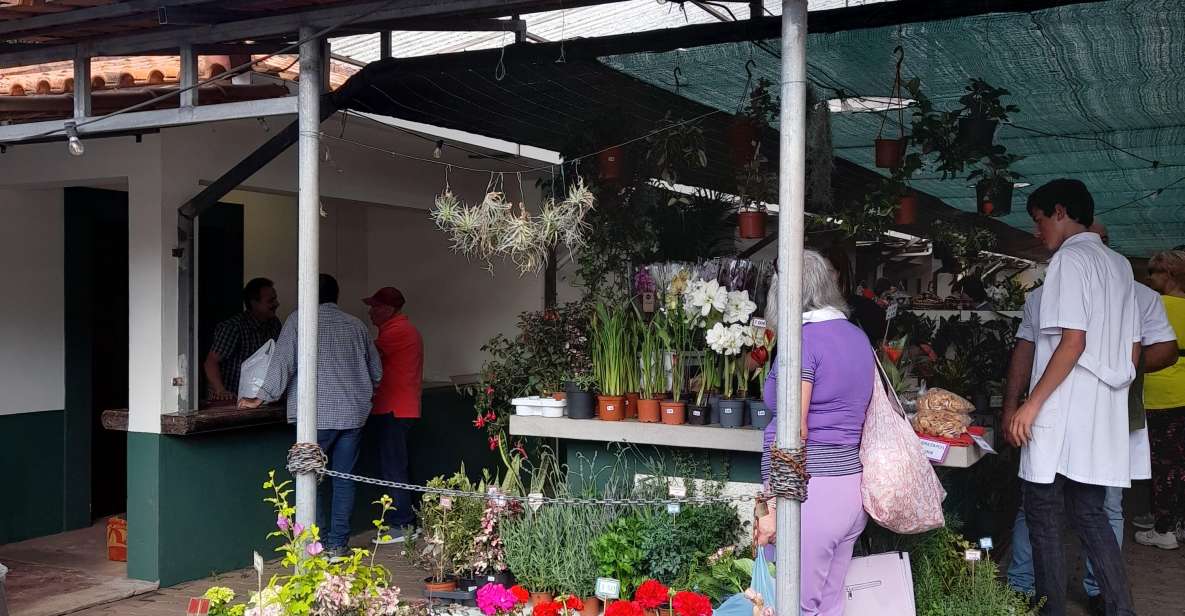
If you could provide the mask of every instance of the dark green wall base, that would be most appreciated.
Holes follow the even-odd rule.
[[[65,490],[64,481],[63,426],[64,411],[50,411],[0,416],[0,484],[0,545],[60,532],[66,529],[63,515]]]
[[[748,452],[727,452],[718,450],[642,445],[627,446],[617,443],[566,440],[559,443],[564,452],[563,458],[568,466],[569,487],[580,492],[592,481],[598,489],[603,488],[613,474],[631,480],[634,474],[652,474],[687,475],[702,478],[725,478],[737,482],[761,483],[760,454]],[[555,440],[544,440],[545,444],[557,445]]]

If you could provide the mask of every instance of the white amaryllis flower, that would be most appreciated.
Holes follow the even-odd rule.
[[[715,310],[722,312],[727,303],[727,289],[720,286],[716,280],[705,281],[697,278],[688,285],[683,298],[685,311],[690,315],[695,315],[700,318],[706,318]]]
[[[717,323],[705,333],[706,342],[713,351],[719,354],[724,354],[729,345],[728,337],[729,337],[728,329],[721,323]]]
[[[727,323],[746,323],[756,308],[756,304],[750,300],[746,290],[728,292],[726,306],[722,311],[724,315],[723,320]]]
[[[714,280],[709,282],[709,289],[712,295],[712,308],[721,313],[725,311],[727,307],[729,298],[729,292],[727,288],[722,286]]]
[[[735,323],[727,326],[722,323],[717,323],[705,333],[706,342],[713,351],[721,355],[730,356],[740,355],[745,347],[752,346],[754,342],[752,327]]]

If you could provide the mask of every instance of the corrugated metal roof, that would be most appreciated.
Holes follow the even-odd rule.
[[[691,24],[718,22],[714,15],[692,3],[662,2],[654,0],[629,0],[623,2],[523,15],[529,33],[551,41],[596,37],[677,27]],[[392,53],[394,57],[411,57],[494,48],[513,43],[514,35],[510,32],[393,32],[392,37]],[[363,62],[377,61],[380,55],[380,34],[368,34],[331,39],[332,52]],[[808,0],[808,9],[814,11],[877,3],[894,0]],[[708,5],[716,12],[727,15],[727,7],[732,7],[733,17],[744,20],[749,15],[746,7],[733,3]],[[765,0],[765,8],[768,15],[780,15],[781,0]]]

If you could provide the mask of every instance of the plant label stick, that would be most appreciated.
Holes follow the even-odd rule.
[[[602,577],[596,579],[595,595],[602,600],[606,601],[619,598],[620,590],[620,581],[613,578],[606,578]]]

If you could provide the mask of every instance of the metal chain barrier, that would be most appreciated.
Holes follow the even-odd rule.
[[[810,476],[806,469],[806,454],[805,449],[781,449],[775,445],[771,447],[770,458],[770,491],[773,496],[783,497],[803,502],[807,497],[807,486]]]

